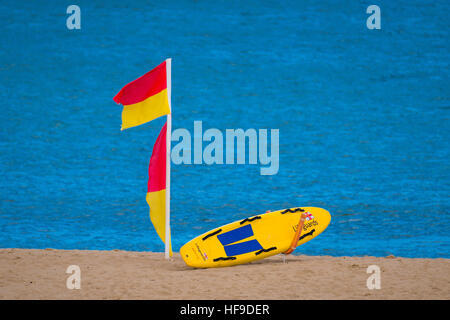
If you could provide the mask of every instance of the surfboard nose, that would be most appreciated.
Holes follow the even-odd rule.
[[[318,207],[304,207],[304,209],[307,213],[307,220],[313,219],[317,216],[321,221],[321,225],[322,223],[325,227],[330,223],[331,219],[331,217],[330,212],[325,209]]]
[[[331,216],[330,212],[322,208],[321,209],[323,210],[324,222],[325,228],[328,227],[328,226],[331,221]]]

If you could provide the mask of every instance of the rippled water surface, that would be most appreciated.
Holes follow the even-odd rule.
[[[274,128],[280,131],[280,167],[277,175],[261,176],[258,165],[172,165],[172,229],[174,250],[195,236],[226,223],[270,210],[300,206],[320,206],[330,211],[333,221],[321,236],[297,249],[296,253],[319,255],[391,255],[414,257],[450,257],[449,78],[449,1],[380,1],[382,30],[367,30],[366,1],[319,1],[132,1],[78,1],[81,11],[81,30],[66,29],[67,1],[2,1],[0,15],[0,96],[2,112],[0,118],[0,247],[83,249],[165,250],[150,223],[145,199],[148,163],[153,145],[164,119],[121,132],[121,108],[111,99],[123,85],[141,75],[168,57],[172,57],[172,86],[173,128],[185,128],[193,132],[193,121],[202,120],[204,129]]]

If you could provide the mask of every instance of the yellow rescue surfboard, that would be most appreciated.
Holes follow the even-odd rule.
[[[327,210],[315,207],[300,207],[275,211],[251,217],[228,224],[205,233],[193,239],[181,247],[180,254],[187,265],[197,268],[224,267],[246,263],[286,252],[289,248],[294,238],[301,214],[305,212],[306,218],[297,245],[304,244],[317,236],[326,229],[330,222],[331,216]]]

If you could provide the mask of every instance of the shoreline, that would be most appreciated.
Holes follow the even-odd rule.
[[[28,249],[0,249],[0,299],[114,299],[185,300],[289,300],[384,299],[435,299],[450,300],[450,259],[442,258],[416,258],[360,256],[356,257],[346,256],[340,257],[324,256],[288,255],[285,263],[280,255],[233,267],[202,269],[194,269],[186,266],[177,252],[170,261],[165,260],[163,253],[114,250],[110,251],[91,250]],[[70,265],[80,266],[80,289],[68,289],[66,283],[71,274],[66,272]],[[374,274],[366,272],[371,264],[379,267],[381,288],[369,290],[366,281]]]

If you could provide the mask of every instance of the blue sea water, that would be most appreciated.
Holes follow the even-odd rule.
[[[449,1],[376,1],[381,10],[381,30],[369,30],[366,25],[368,2],[362,1],[131,1],[76,1],[81,10],[81,30],[68,30],[66,25],[68,1],[19,1],[3,0],[0,12],[0,247],[160,251],[165,249],[149,221],[146,195],[148,163],[155,140],[164,122],[162,118],[136,128],[120,131],[122,107],[113,103],[112,98],[122,86],[146,72],[168,57],[172,57],[172,91],[173,129],[185,128],[193,132],[193,122],[202,120],[204,129],[273,128],[280,131],[280,161],[278,175],[260,176],[259,165],[172,165],[172,240],[175,251],[195,236],[226,223],[270,210],[301,206],[317,206],[330,210],[332,222],[322,235],[297,249],[296,254],[351,256],[358,255],[450,258],[450,165]]]

